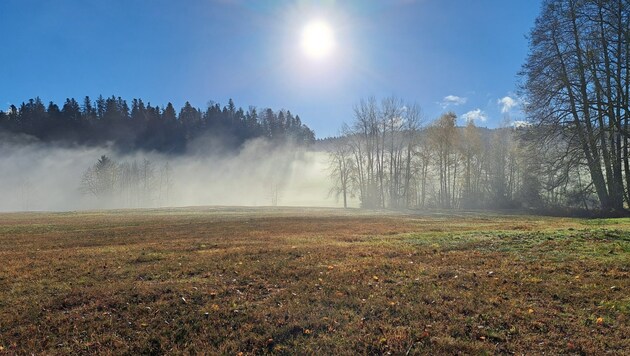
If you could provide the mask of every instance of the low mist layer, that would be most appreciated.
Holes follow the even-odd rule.
[[[70,148],[35,142],[13,142],[3,139],[0,145],[0,166],[3,173],[0,177],[0,211],[44,210],[58,211],[89,209],[208,205],[283,206],[340,206],[335,198],[329,197],[330,181],[326,173],[327,154],[311,151],[289,144],[271,143],[264,139],[257,139],[246,142],[238,151],[230,153],[203,153],[198,148],[194,154],[178,156],[139,152],[122,154],[108,147]],[[116,166],[109,191],[90,189],[86,181],[95,177],[94,171],[103,156]],[[213,148],[212,152],[222,152]]]

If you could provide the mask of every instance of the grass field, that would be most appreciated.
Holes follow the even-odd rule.
[[[201,208],[98,212],[0,214],[0,354],[46,353],[143,354],[178,353],[237,354],[522,354],[630,354],[630,219],[587,220],[472,213],[389,213],[324,209],[261,209]]]

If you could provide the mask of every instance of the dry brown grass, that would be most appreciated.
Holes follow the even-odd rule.
[[[162,353],[251,354],[458,354],[541,354],[630,354],[630,220],[581,220],[486,214],[412,214],[313,209],[212,209],[208,208],[51,214],[2,214],[0,220],[0,353],[93,354],[158,354]]]

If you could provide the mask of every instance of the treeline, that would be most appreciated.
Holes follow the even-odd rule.
[[[355,117],[353,123],[344,127],[342,137],[335,139],[331,149],[330,171],[334,185],[333,192],[346,203],[351,196],[358,198],[362,207],[369,208],[518,209],[568,208],[590,210],[598,208],[597,197],[584,166],[570,164],[559,158],[566,152],[567,142],[559,140],[541,147],[530,140],[537,129],[529,126],[508,126],[496,129],[478,128],[472,120],[463,127],[458,126],[455,114],[449,112],[428,124],[423,122],[418,108],[395,98],[388,98],[379,103],[373,98],[361,101],[355,108]]]
[[[249,107],[246,111],[241,108],[237,108],[231,98],[225,107],[217,103],[210,103],[205,110],[193,107],[188,101],[178,112],[170,102],[164,107],[154,106],[139,99],[133,99],[130,106],[123,98],[113,96],[108,98],[100,97],[93,102],[88,96],[80,103],[72,98],[65,101],[61,107],[52,101],[46,106],[39,97],[24,102],[18,107],[11,105],[7,112],[0,111],[0,130],[31,135],[45,142],[56,142],[87,145],[100,145],[113,142],[115,148],[124,151],[141,150],[156,151],[166,153],[183,153],[189,144],[199,137],[210,135],[221,139],[222,143],[228,147],[238,147],[249,139],[263,137],[280,142],[292,141],[298,144],[307,144],[314,141],[314,133],[301,120],[299,116],[285,110],[275,111],[266,108],[259,113],[255,107]]]
[[[103,154],[94,165],[86,170],[82,177],[79,189],[82,193],[96,198],[101,204],[114,206],[135,207],[158,206],[169,206],[174,182],[172,169],[168,162],[158,166],[152,161],[145,158],[139,161],[117,162]]]

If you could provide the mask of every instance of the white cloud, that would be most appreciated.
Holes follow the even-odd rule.
[[[466,113],[462,115],[462,118],[467,122],[473,121],[476,122],[484,122],[487,120],[487,116],[485,112],[478,108],[478,109],[473,110]]]
[[[497,100],[497,104],[499,105],[501,109],[501,113],[506,113],[510,112],[511,109],[519,104],[518,100],[513,98],[509,96],[506,96],[502,98]]]
[[[445,96],[440,104],[443,108],[445,108],[452,105],[452,106],[456,106],[464,104],[468,101],[466,97],[461,97],[454,95],[447,95],[449,96]]]
[[[526,121],[520,120],[514,120],[512,124],[513,127],[518,128],[528,127],[532,126],[532,124]]]

